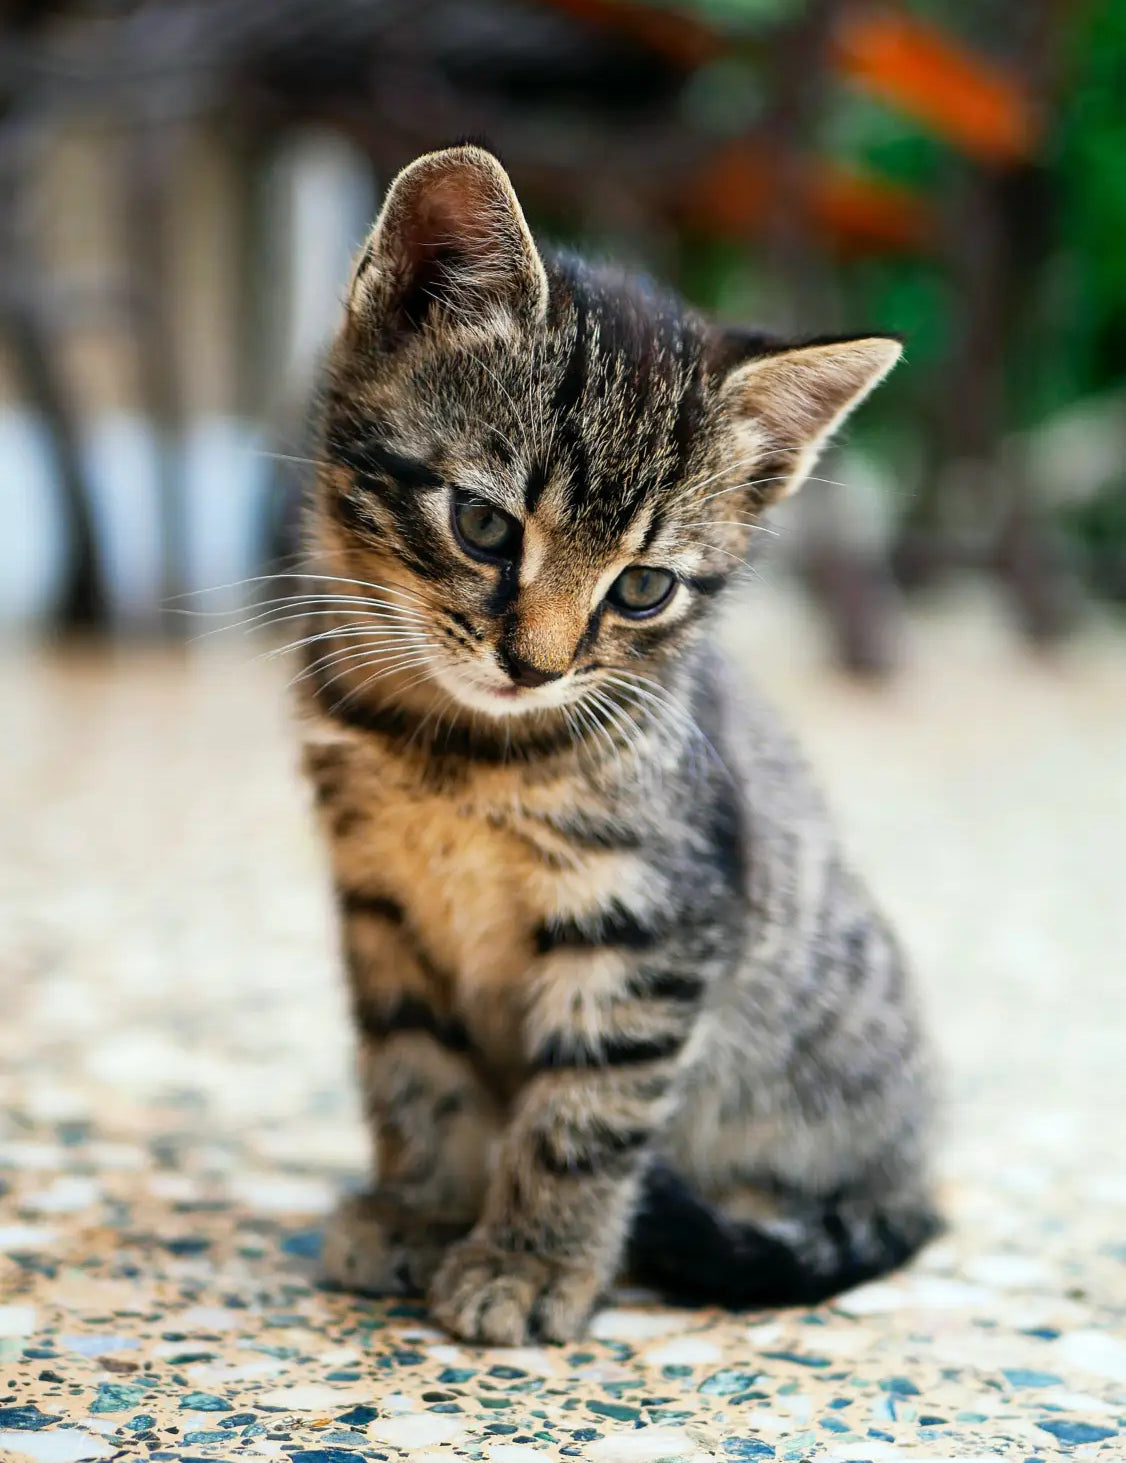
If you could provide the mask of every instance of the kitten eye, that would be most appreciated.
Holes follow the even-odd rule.
[[[455,534],[462,546],[471,556],[492,559],[512,559],[518,551],[521,535],[520,524],[508,514],[467,494],[454,493],[452,504],[452,516]]]
[[[607,600],[617,609],[627,615],[641,617],[654,613],[668,601],[676,584],[675,575],[668,570],[643,566],[633,566],[623,571],[614,582],[607,595]]]

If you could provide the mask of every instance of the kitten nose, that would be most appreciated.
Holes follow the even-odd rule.
[[[504,656],[505,668],[514,684],[521,687],[537,687],[560,678],[563,672],[543,670],[510,651]]]

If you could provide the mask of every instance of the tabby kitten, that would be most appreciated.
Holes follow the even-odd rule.
[[[331,851],[374,1156],[374,1190],[340,1205],[325,1238],[326,1279],[377,1294],[426,1290],[435,1319],[463,1339],[500,1344],[575,1337],[615,1275],[624,1270],[686,1301],[751,1306],[814,1302],[903,1262],[936,1228],[924,1169],[931,1115],[928,1070],[901,952],[838,848],[820,800],[791,744],[708,639],[714,611],[737,576],[763,508],[798,487],[830,433],[894,364],[901,347],[883,336],[792,345],[718,329],[648,283],[537,249],[505,172],[487,151],[463,146],[420,158],[397,178],[359,261],[328,372],[319,478],[307,525],[318,573],[305,672],[306,758]]]

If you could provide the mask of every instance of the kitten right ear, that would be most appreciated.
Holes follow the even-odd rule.
[[[786,348],[778,347],[766,337],[754,338],[756,354],[727,373],[720,395],[737,433],[745,445],[747,459],[770,465],[772,487],[763,497],[773,500],[790,495],[805,480],[832,434],[893,367],[903,353],[900,339],[884,335],[824,340]]]
[[[357,265],[348,299],[349,319],[363,330],[375,329],[385,340],[441,323],[497,324],[501,312],[517,322],[532,323],[542,318],[547,308],[548,284],[544,267],[509,178],[497,159],[479,146],[459,146],[423,156],[404,169],[393,182]]]

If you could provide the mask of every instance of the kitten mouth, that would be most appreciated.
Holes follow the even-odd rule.
[[[507,686],[490,686],[481,687],[486,696],[491,700],[517,704],[524,709],[549,709],[551,703],[545,703],[536,697],[535,691],[513,685]]]
[[[536,689],[518,685],[511,682],[497,683],[474,676],[467,682],[477,694],[483,694],[490,699],[498,699],[508,701],[522,701],[527,702],[536,700]]]
[[[562,702],[557,698],[559,693],[550,686],[546,688],[549,694],[545,696],[545,688],[520,687],[509,682],[498,684],[478,676],[452,673],[437,678],[454,700],[470,712],[475,710],[500,719],[507,719],[537,712],[557,712]]]

